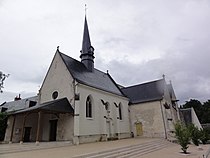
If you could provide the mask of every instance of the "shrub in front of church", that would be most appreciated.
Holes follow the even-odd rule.
[[[183,124],[179,122],[175,124],[175,134],[179,144],[181,145],[181,148],[184,153],[187,154],[187,150],[189,146],[188,145],[190,141],[191,137],[191,135],[188,128]]]
[[[209,139],[210,139],[210,134],[209,136],[208,130],[204,129],[201,129],[200,132],[200,139],[202,143],[202,144],[206,144]]]
[[[198,126],[197,128],[194,124],[189,124],[187,127],[190,133],[191,139],[194,145],[199,146],[199,142],[201,135],[201,133],[199,129],[198,130]]]

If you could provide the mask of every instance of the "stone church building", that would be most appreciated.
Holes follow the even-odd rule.
[[[159,137],[169,139],[173,137],[174,129],[173,124],[179,120],[179,111],[175,94],[171,83],[167,84],[164,77],[158,80],[128,87],[119,86],[114,80],[108,72],[103,72],[95,68],[94,63],[94,49],[91,44],[86,17],[85,18],[84,29],[81,54],[80,55],[81,61],[78,61],[61,52],[57,49],[53,59],[37,96],[21,99],[20,96],[15,98],[15,101],[10,102],[6,102],[1,105],[1,110],[7,112],[9,116],[7,121],[8,126],[6,130],[5,137],[5,142],[32,142],[55,141],[71,141],[75,144],[98,141],[105,141],[109,140],[140,136],[145,137]]]

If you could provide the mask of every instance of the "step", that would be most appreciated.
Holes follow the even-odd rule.
[[[153,152],[157,150],[159,150],[167,146],[166,144],[162,144],[160,145],[156,145],[149,147],[151,148],[146,148],[146,149],[133,152],[127,153],[121,156],[117,156],[117,158],[129,158],[138,156],[139,158],[139,156],[147,154]]]
[[[72,157],[75,158],[88,158],[86,157],[90,158],[94,158],[98,156],[105,156],[110,153],[111,154],[118,152],[124,151],[130,149],[134,147],[144,146],[148,145],[153,144],[156,142],[158,142],[161,140],[155,140],[157,141],[148,142],[140,144],[135,145],[127,146],[122,147],[108,150],[97,152],[86,154],[79,155]]]
[[[154,146],[161,146],[159,145],[167,142],[164,140],[157,140],[155,141],[144,143],[139,144],[135,145],[122,147],[104,151],[95,153],[85,154],[73,157],[74,158],[99,158],[103,157],[103,158],[107,157],[105,158],[110,158],[115,157],[120,155],[124,155],[128,153],[135,152],[141,150],[145,150]]]
[[[154,144],[149,144],[145,145],[141,145],[132,147],[129,147],[125,149],[112,152],[109,152],[93,156],[87,158],[96,158],[100,157],[107,158],[112,158],[118,156],[120,154],[124,154],[129,153],[135,151],[141,150],[142,149],[147,148],[153,145]]]
[[[140,152],[144,152],[144,151],[149,149],[155,146],[156,145],[149,145],[151,146],[140,147],[142,148],[137,148],[125,151],[125,152],[118,153],[111,155],[108,156],[106,157],[103,158],[110,158],[119,157],[123,157],[127,155],[129,155],[133,153]]]

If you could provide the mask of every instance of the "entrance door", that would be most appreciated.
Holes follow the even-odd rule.
[[[142,136],[143,135],[143,131],[142,124],[143,123],[139,122],[137,123],[136,124],[136,132],[137,136]]]
[[[49,141],[56,141],[57,127],[57,120],[50,120],[50,134]]]
[[[24,136],[23,141],[26,142],[30,142],[30,139],[31,127],[25,127],[24,130]]]

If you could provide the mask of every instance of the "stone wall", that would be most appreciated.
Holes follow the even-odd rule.
[[[74,106],[74,81],[62,59],[59,53],[56,53],[51,65],[48,71],[41,88],[40,91],[40,103],[42,103],[54,100],[52,97],[53,92],[57,91],[58,93],[58,97],[55,99],[65,98],[66,96],[72,106],[73,104]]]
[[[142,124],[143,134],[144,137],[160,137],[164,138],[165,133],[164,128],[163,118],[161,110],[161,106],[160,101],[152,101],[154,102],[149,102],[137,104],[134,104],[130,106],[131,131],[133,132],[134,136],[137,136],[136,125],[138,122]]]
[[[75,102],[75,111],[74,132],[74,136],[78,136],[80,141],[85,142],[84,138],[85,139],[88,139],[88,143],[93,137],[92,141],[100,140],[101,135],[107,135],[108,138],[117,136],[121,133],[126,133],[130,136],[129,118],[128,109],[128,99],[122,96],[120,96],[106,92],[93,88],[84,85],[78,84],[76,88],[76,93],[78,93],[80,97],[79,96],[79,100]],[[92,100],[93,100],[92,105],[92,111],[93,115],[91,118],[87,118],[86,115],[86,100],[88,96],[91,96]],[[122,120],[119,119],[119,104],[123,105],[122,106]],[[101,99],[102,100],[108,104],[109,108],[110,109],[106,110],[105,106],[102,102]]]

